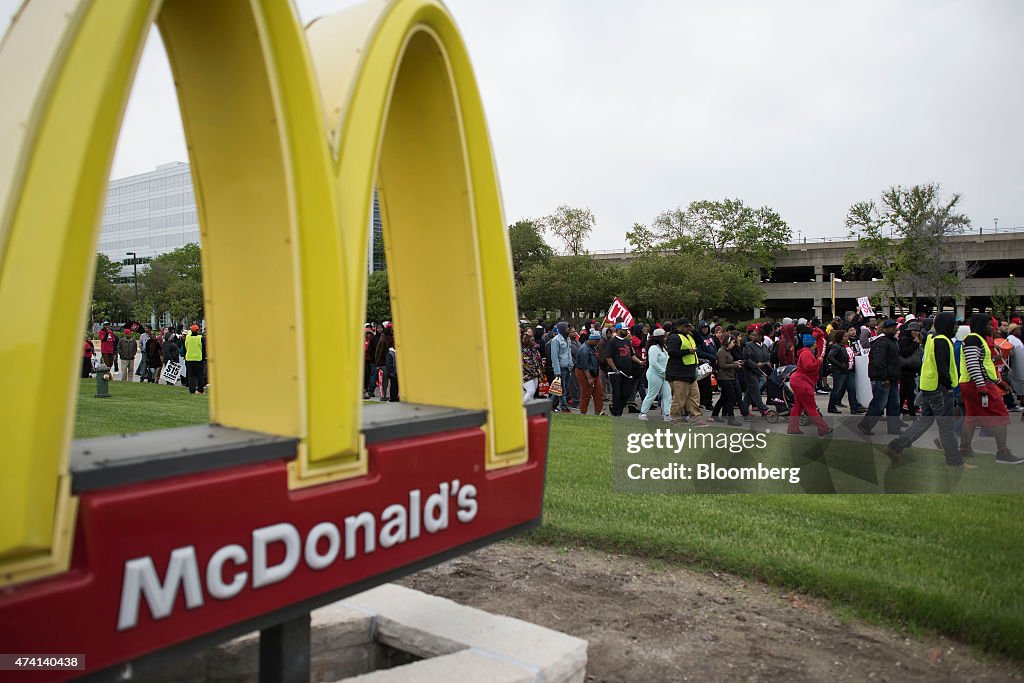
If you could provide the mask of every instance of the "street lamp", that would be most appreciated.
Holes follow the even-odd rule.
[[[126,256],[127,255],[132,257],[133,273],[133,279],[135,296],[136,302],[138,299],[138,294],[137,271],[137,252],[126,252]]]

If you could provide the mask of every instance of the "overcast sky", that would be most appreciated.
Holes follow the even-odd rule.
[[[877,0],[846,3],[810,1],[710,0],[699,2],[616,0],[449,0],[448,5],[466,40],[482,92],[502,186],[507,222],[545,215],[561,204],[591,208],[598,222],[589,249],[622,248],[625,231],[635,222],[649,223],[658,212],[701,199],[739,197],[749,205],[774,207],[800,237],[841,236],[846,209],[855,201],[877,197],[888,185],[933,182],[964,196],[962,205],[976,226],[1024,226],[1024,51],[1020,47],[1024,2],[1016,0]],[[158,40],[150,39],[132,95],[112,173],[113,179],[150,170],[161,162],[188,160],[168,67]],[[299,0],[303,22],[352,3],[345,0]],[[0,0],[3,28],[18,0]]]

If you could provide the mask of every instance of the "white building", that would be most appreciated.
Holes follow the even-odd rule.
[[[98,250],[112,260],[123,264],[122,280],[130,283],[132,276],[132,257],[127,254],[134,251],[140,263],[147,263],[154,257],[190,243],[200,243],[200,236],[197,211],[189,164],[182,162],[171,162],[157,166],[155,171],[113,180],[109,183]]]

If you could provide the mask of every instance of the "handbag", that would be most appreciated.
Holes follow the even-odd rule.
[[[538,392],[539,397],[547,397],[548,395],[550,386],[546,379],[542,378],[539,383]]]
[[[563,389],[561,379],[560,377],[556,377],[550,384],[548,391],[550,396],[561,396],[563,393]]]
[[[923,349],[919,348],[908,357],[901,359],[901,366],[908,369],[917,370],[921,368],[923,360]]]
[[[709,363],[705,362],[699,365],[696,371],[696,375],[697,381],[700,381],[712,374],[713,371],[712,367]]]

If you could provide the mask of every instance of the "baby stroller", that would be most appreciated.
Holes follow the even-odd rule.
[[[764,418],[770,423],[774,424],[778,422],[781,417],[788,417],[792,408],[794,396],[788,380],[797,367],[796,365],[786,365],[774,369],[766,378],[769,398],[767,404],[768,411]],[[800,416],[800,424],[805,427],[809,422],[809,417],[805,414]]]

